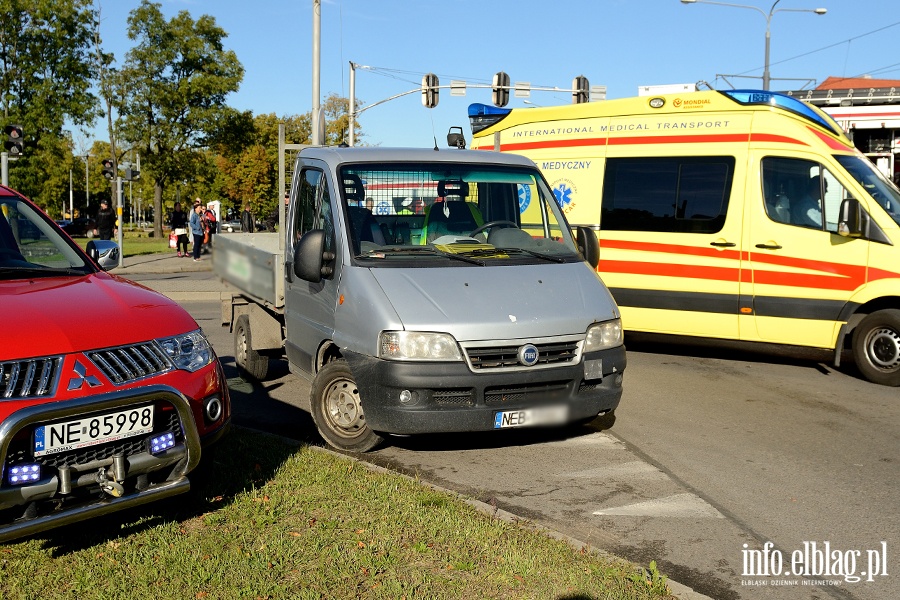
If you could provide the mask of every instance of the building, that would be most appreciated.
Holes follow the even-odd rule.
[[[877,79],[866,76],[851,78],[829,77],[815,89],[785,92],[819,107],[832,116],[843,128],[859,150],[871,159],[884,174],[896,181],[900,180],[900,80]]]

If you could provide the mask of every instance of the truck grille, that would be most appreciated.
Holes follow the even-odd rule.
[[[467,359],[471,368],[475,371],[502,370],[535,369],[572,364],[577,364],[580,359],[582,336],[570,336],[563,338],[530,342],[537,348],[539,355],[538,362],[533,366],[523,366],[518,359],[519,348],[527,342],[516,341],[501,345],[485,346],[464,345]]]
[[[62,360],[61,356],[52,357],[0,362],[0,400],[29,398],[49,396],[54,392],[59,375]]]
[[[162,349],[153,341],[139,344],[86,352],[88,357],[107,377],[114,385],[123,385],[139,379],[159,374],[172,369],[172,365]]]

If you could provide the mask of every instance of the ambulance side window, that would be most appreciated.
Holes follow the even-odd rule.
[[[836,232],[840,204],[849,194],[832,173],[817,161],[778,157],[765,157],[762,161],[762,186],[765,211],[771,220],[794,226]]]
[[[724,226],[728,202],[731,191],[735,159],[731,157],[655,157],[641,158],[607,159],[601,214],[601,229],[613,230],[649,231],[695,233],[717,233]]]

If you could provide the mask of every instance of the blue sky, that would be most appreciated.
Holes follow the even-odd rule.
[[[570,88],[574,76],[585,75],[592,85],[606,85],[608,99],[637,95],[638,86],[706,82],[717,88],[761,86],[767,16],[774,0],[733,1],[762,10],[664,0],[321,0],[321,90],[323,98],[332,92],[349,96],[349,61],[374,68],[356,70],[356,97],[367,105],[419,87],[424,73],[437,73],[443,86],[460,79],[472,84],[489,84],[494,73],[505,70],[512,82],[529,82],[534,86]],[[770,21],[772,89],[798,89],[831,76],[900,79],[900,4],[895,0],[780,0]],[[308,112],[312,106],[312,0],[161,0],[167,19],[185,9],[195,18],[209,13],[228,34],[224,45],[235,52],[246,70],[240,90],[228,98],[234,108],[283,116]],[[490,90],[469,88],[465,97],[452,97],[449,90],[441,90],[438,107],[425,109],[417,92],[364,111],[359,119],[365,143],[388,146],[430,146],[436,138],[443,147],[449,126],[461,126],[470,140],[466,108],[471,102],[491,103]],[[103,47],[121,61],[132,44],[126,35],[127,14],[139,5],[139,0],[95,0],[101,9]],[[528,101],[541,106],[571,103],[570,93],[533,91]],[[821,8],[828,9],[825,15],[784,10]],[[528,106],[520,99],[512,98],[509,107]],[[101,121],[94,136],[106,139]],[[724,78],[720,75],[743,75],[757,78]]]

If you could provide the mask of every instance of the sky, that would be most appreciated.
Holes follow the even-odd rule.
[[[321,0],[320,92],[323,99],[331,93],[349,97],[350,62],[356,63],[355,94],[364,107],[413,90],[417,91],[363,111],[358,119],[363,144],[387,146],[445,146],[448,128],[458,125],[471,140],[467,109],[470,103],[491,103],[491,89],[468,87],[464,97],[451,96],[449,89],[441,89],[437,108],[424,108],[419,90],[424,73],[436,73],[442,86],[456,80],[473,85],[489,85],[495,72],[505,71],[513,82],[529,82],[532,86],[571,89],[573,77],[584,75],[592,86],[605,85],[607,99],[636,96],[640,86],[705,82],[717,89],[762,87],[766,29],[769,24],[771,90],[794,90],[814,87],[830,76],[900,79],[900,4],[895,0],[778,0],[746,0],[732,3],[743,7],[666,0]],[[184,9],[195,19],[207,13],[228,33],[224,47],[234,51],[246,71],[239,91],[228,96],[228,104],[240,110],[286,116],[303,114],[312,110],[313,36],[313,0],[160,0],[167,20]],[[94,0],[101,10],[101,34],[105,51],[114,53],[119,65],[133,44],[127,37],[127,17],[140,0]],[[509,108],[571,104],[571,92],[532,91],[529,98],[510,97]],[[108,139],[101,119],[87,138]],[[827,8],[825,16],[796,10]]]

